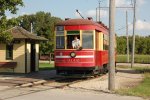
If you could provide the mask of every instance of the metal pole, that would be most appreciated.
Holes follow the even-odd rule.
[[[96,9],[96,23],[97,21],[97,7]]]
[[[126,32],[127,44],[127,61],[129,64],[129,46],[128,33],[128,12],[126,10]]]
[[[133,35],[132,39],[133,37],[132,42],[132,56],[131,59],[132,57],[131,62],[131,69],[134,65],[134,59],[135,45],[135,35],[136,21],[136,0],[134,0],[134,7],[133,11],[134,9],[133,22]]]
[[[99,23],[100,21],[100,0],[99,2]]]
[[[108,89],[112,91],[115,90],[115,50],[114,46],[115,40],[114,42],[115,38],[115,29],[114,31],[115,27],[115,24],[114,26],[115,22],[115,0],[109,0],[109,78],[108,87],[109,85]]]

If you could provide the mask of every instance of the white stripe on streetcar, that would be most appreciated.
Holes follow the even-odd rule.
[[[94,56],[77,56],[74,58],[94,58]],[[57,58],[72,58],[69,56],[54,56]]]

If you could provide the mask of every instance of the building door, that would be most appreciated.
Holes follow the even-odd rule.
[[[36,53],[35,44],[31,44],[31,72],[35,72],[36,70]]]

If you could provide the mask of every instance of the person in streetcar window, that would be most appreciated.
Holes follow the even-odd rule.
[[[73,49],[79,49],[81,45],[80,42],[80,41],[77,36],[75,36],[73,42],[72,40],[72,45]]]

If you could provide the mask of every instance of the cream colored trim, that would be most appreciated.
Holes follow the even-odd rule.
[[[99,42],[100,46],[99,50],[103,50],[103,33],[102,32],[98,33],[100,34],[99,37]]]
[[[67,49],[67,32],[68,31],[64,30],[64,37],[65,49]]]
[[[96,43],[96,39],[95,35],[96,33],[94,29],[93,32],[93,41],[94,51],[96,48],[96,44],[95,41]]]
[[[82,46],[82,32],[84,31],[80,30],[80,38],[81,48]]]

